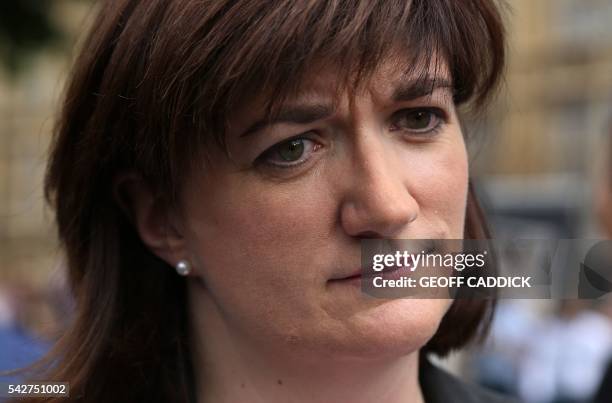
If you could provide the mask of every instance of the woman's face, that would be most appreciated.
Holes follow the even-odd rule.
[[[421,86],[390,62],[382,64],[363,89],[351,95],[347,92],[336,95],[334,71],[318,69],[308,76],[297,95],[284,103],[277,121],[264,123],[264,101],[254,101],[232,114],[227,139],[230,158],[219,150],[213,154],[209,171],[196,172],[188,179],[182,197],[183,207],[181,229],[185,247],[185,257],[191,261],[198,281],[190,281],[190,294],[205,293],[218,309],[221,320],[242,337],[262,349],[316,358],[323,355],[350,358],[401,354],[417,350],[433,336],[451,301],[447,300],[406,299],[386,300],[372,298],[362,293],[358,281],[343,280],[360,271],[360,239],[365,238],[463,238],[467,192],[468,166],[465,145],[453,103],[451,83],[443,71],[438,73],[432,85]],[[191,298],[193,314],[199,315],[198,298]]]

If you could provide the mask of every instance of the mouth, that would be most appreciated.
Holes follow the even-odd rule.
[[[355,280],[359,280],[363,278],[367,279],[372,278],[379,276],[388,277],[392,274],[399,272],[402,274],[407,274],[411,273],[412,265],[413,265],[411,258],[409,264],[405,265],[399,265],[389,266],[380,271],[373,271],[372,268],[363,269],[359,269],[353,274],[345,277],[339,278],[335,278],[328,281],[332,282],[346,282]]]
[[[382,277],[386,279],[392,279],[413,274],[416,268],[412,255],[408,254],[402,261],[401,264],[397,264],[386,266],[381,271],[375,271],[372,265],[365,268],[359,268],[355,270],[349,275],[330,279],[328,282],[333,283],[355,283],[360,284],[362,279],[371,279],[375,277]],[[433,245],[430,245],[420,252],[426,255],[432,253],[435,249]]]

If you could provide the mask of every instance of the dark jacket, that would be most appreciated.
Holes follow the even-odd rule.
[[[592,403],[608,403],[612,402],[612,359],[609,360],[608,366],[605,372],[601,382],[598,390],[593,398]]]
[[[466,382],[459,379],[431,363],[426,359],[422,359],[420,364],[419,375],[419,380],[424,397],[425,403],[518,403],[518,401],[498,394],[488,390],[478,385]]]

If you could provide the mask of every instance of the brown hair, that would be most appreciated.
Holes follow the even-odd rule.
[[[186,281],[145,247],[112,196],[112,182],[118,173],[134,169],[171,205],[177,201],[184,174],[197,166],[212,138],[222,144],[227,112],[264,90],[270,92],[270,114],[276,102],[292,92],[313,61],[329,61],[346,68],[340,73],[362,83],[397,43],[405,45],[413,66],[431,63],[435,56],[442,56],[452,76],[455,104],[481,109],[499,82],[504,64],[504,32],[498,8],[493,0],[338,0],[330,1],[206,0],[202,1],[138,0],[105,1],[75,64],[54,139],[46,179],[46,196],[55,209],[59,236],[66,253],[70,283],[78,304],[75,319],[44,363],[49,367],[49,379],[71,382],[71,401],[111,402],[195,401],[186,306]],[[492,301],[456,300],[426,350],[442,355],[467,343],[490,314]],[[466,220],[466,238],[489,238],[484,218],[470,186]]]

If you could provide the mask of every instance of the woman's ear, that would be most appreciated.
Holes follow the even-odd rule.
[[[156,255],[174,267],[180,259],[185,256],[185,241],[176,218],[168,211],[166,206],[159,197],[155,195],[151,188],[138,173],[121,173],[113,180],[113,193],[115,200],[134,226],[144,244]]]

